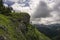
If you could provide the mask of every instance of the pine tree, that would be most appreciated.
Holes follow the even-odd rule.
[[[0,1],[0,7],[4,6],[3,5],[3,1],[1,0]]]
[[[12,8],[10,7],[6,7],[3,5],[3,1],[1,0],[0,1],[0,14],[9,15],[10,15]]]

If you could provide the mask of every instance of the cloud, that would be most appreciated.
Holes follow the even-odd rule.
[[[14,2],[18,2],[20,0],[3,0],[4,2],[9,1]]]
[[[47,3],[47,1],[45,1],[43,2],[44,5],[42,6],[40,2],[40,6],[37,7],[37,12],[34,13],[34,17],[35,17],[35,19],[32,18],[32,22],[33,22],[33,24],[55,24],[55,23],[60,23],[60,1],[59,0],[54,0],[54,2],[51,3]],[[44,2],[46,2],[45,4]],[[46,7],[45,9],[44,7]],[[50,10],[49,10],[50,7]],[[42,9],[44,9],[42,10]],[[43,13],[41,14],[41,13]],[[51,16],[49,17],[49,16]],[[47,4],[46,3],[47,3]],[[53,6],[52,6],[53,5]],[[38,18],[38,19],[37,19]],[[37,19],[37,20],[36,20]]]
[[[50,10],[46,3],[44,1],[40,1],[40,3],[37,8],[33,15],[34,18],[41,18],[42,17],[43,18],[51,16],[50,15]]]
[[[32,15],[34,11],[35,11],[38,4],[40,0],[29,0],[31,1],[27,3],[29,3],[29,7],[26,3],[26,6],[25,3],[19,4],[21,3],[16,2],[16,3],[12,5],[13,9],[17,11],[19,10],[19,12],[22,11],[23,12],[27,12],[31,15]]]
[[[23,3],[22,0],[3,0],[5,4],[11,6],[14,10],[18,12],[22,11],[23,12],[28,12],[31,16],[36,9],[37,5],[38,5],[40,0],[32,0],[28,1],[30,0],[25,1],[23,0]],[[22,1],[22,5],[21,3]]]
[[[6,0],[5,2],[10,1],[10,2],[14,2],[14,4],[13,5],[11,4],[10,6],[13,7],[14,10],[16,10],[18,12],[22,11],[22,12],[28,12],[31,15],[31,20],[33,22],[33,25],[35,23],[35,24],[54,24],[54,23],[60,23],[60,0],[50,0],[49,2],[48,0],[30,0],[29,5],[27,4],[29,6],[25,7],[26,6],[24,2],[23,4],[18,3],[19,1],[22,1],[22,0]],[[6,4],[3,5],[8,6]],[[10,4],[9,2],[7,4]],[[23,5],[24,7],[22,7]],[[25,5],[25,6],[24,5]]]
[[[15,2],[9,1],[4,1],[4,4],[7,4],[9,6],[13,5]]]

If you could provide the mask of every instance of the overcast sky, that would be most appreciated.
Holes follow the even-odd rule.
[[[28,12],[30,14],[32,23],[37,24],[49,24],[60,23],[60,0],[22,0],[24,1],[20,0],[4,0],[5,4],[4,3],[5,7],[7,4],[12,7],[15,11],[19,12],[20,11]],[[11,2],[11,3],[10,4],[10,2]],[[13,3],[13,4],[12,5],[12,3]]]

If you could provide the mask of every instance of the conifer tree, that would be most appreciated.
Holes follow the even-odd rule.
[[[1,0],[0,1],[0,7],[4,6],[3,5],[3,1]]]
[[[0,0],[0,14],[9,15],[10,15],[12,8],[10,7],[5,7],[3,4],[3,0]]]

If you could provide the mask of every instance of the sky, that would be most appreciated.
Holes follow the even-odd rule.
[[[2,0],[4,1],[4,5],[7,6],[7,5],[12,7],[16,12],[21,12],[19,11],[24,12],[28,12],[30,14],[31,18],[31,22],[34,24],[47,24],[45,25],[51,24],[60,23],[60,0]]]

